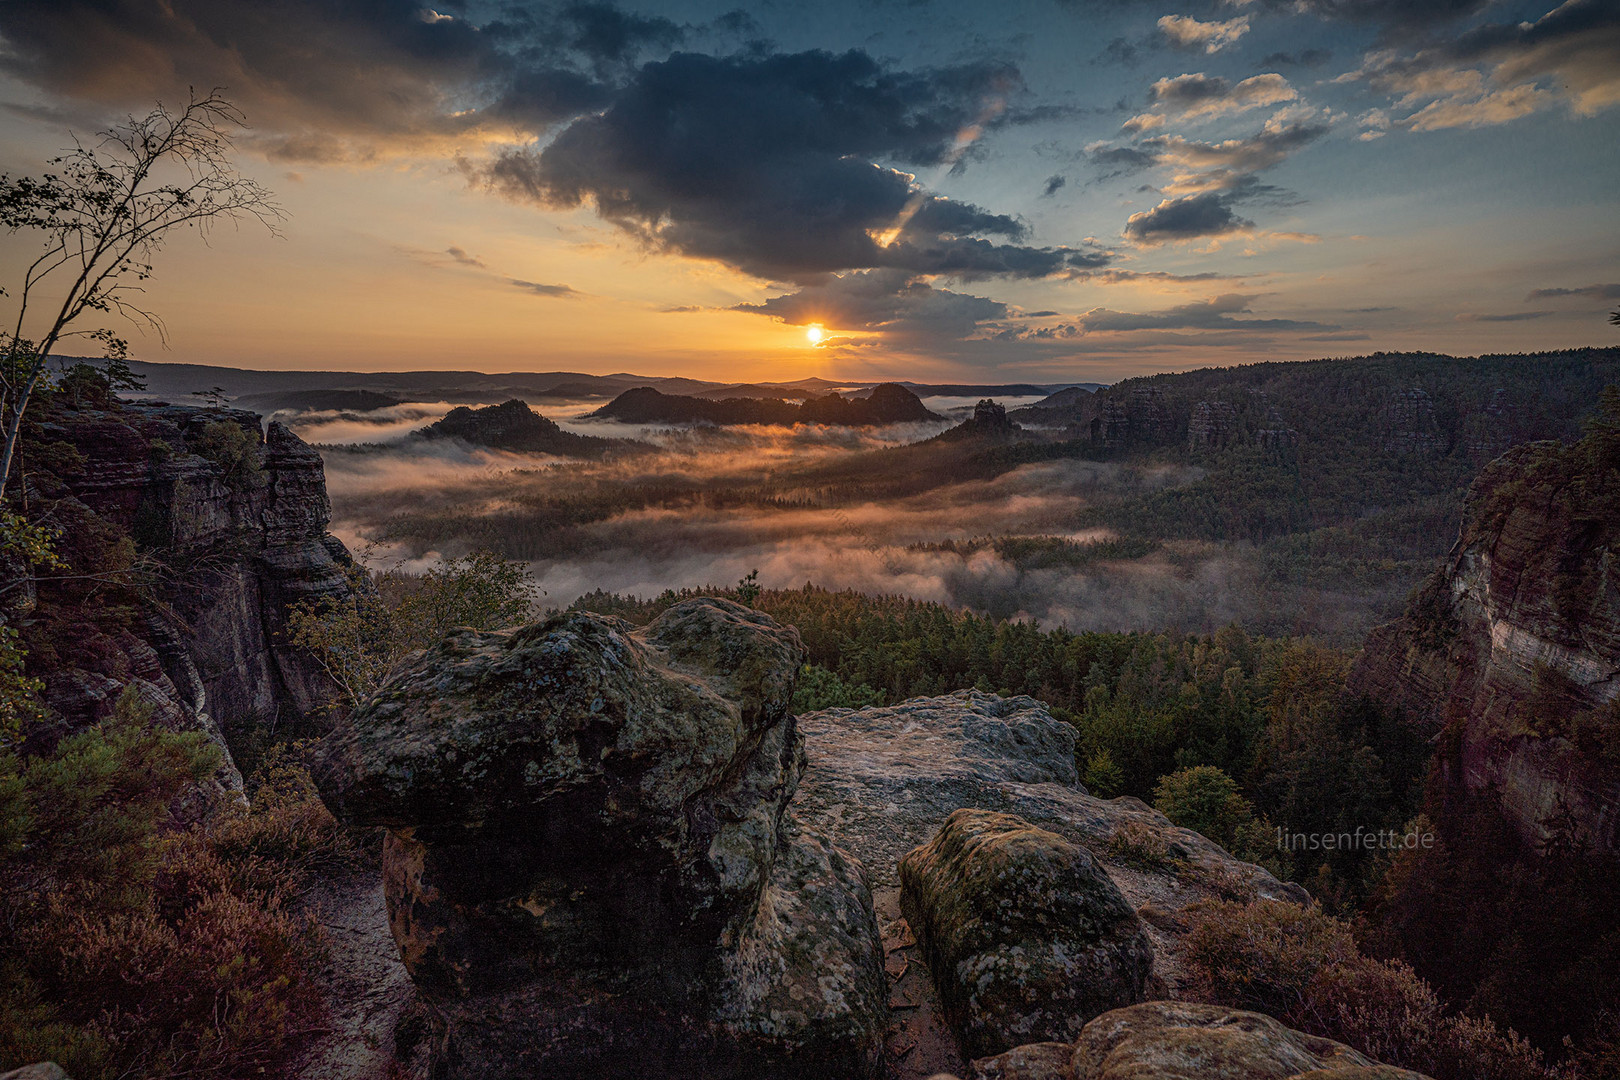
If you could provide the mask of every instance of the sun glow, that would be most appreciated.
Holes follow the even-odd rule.
[[[811,324],[806,331],[806,336],[811,344],[817,344],[821,342],[824,336],[824,330],[821,324]]]

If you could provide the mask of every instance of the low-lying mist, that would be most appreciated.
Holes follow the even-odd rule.
[[[1363,632],[1389,598],[1280,586],[1267,580],[1254,548],[1177,541],[1120,550],[1115,530],[1095,525],[1098,506],[1197,480],[1202,470],[1182,465],[1146,465],[1066,459],[990,469],[958,445],[913,446],[949,425],[647,428],[582,419],[599,401],[540,409],[570,431],[638,440],[653,449],[593,462],[472,447],[450,440],[415,440],[410,433],[449,411],[446,403],[409,403],[365,414],[312,413],[280,417],[323,452],[332,502],[334,533],[384,564],[419,570],[444,557],[484,548],[529,562],[548,607],[561,607],[593,589],[648,596],[672,589],[729,586],[756,569],[764,588],[815,586],[906,596],[1079,630],[1212,630],[1233,622],[1274,633],[1315,633],[1343,639]],[[1063,550],[1056,563],[970,540],[997,537],[1046,537]]]

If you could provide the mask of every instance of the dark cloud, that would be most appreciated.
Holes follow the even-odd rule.
[[[1329,49],[1311,48],[1298,52],[1288,52],[1280,51],[1269,54],[1260,61],[1260,66],[1266,67],[1275,66],[1290,66],[1313,67],[1321,66],[1331,60],[1333,53]]]
[[[486,268],[486,264],[480,259],[467,253],[464,249],[457,246],[452,246],[445,250],[451,258],[460,264],[477,268]]]
[[[1335,331],[1337,326],[1308,321],[1286,319],[1238,318],[1233,316],[1252,314],[1252,303],[1258,296],[1233,293],[1153,312],[1123,312],[1101,307],[1093,309],[1064,324],[1032,328],[1020,327],[1006,329],[997,336],[1004,340],[1038,340],[1072,338],[1094,333],[1195,330],[1292,331],[1298,330]]]
[[[1620,283],[1606,283],[1573,288],[1543,288],[1534,290],[1525,298],[1529,300],[1550,298],[1573,297],[1603,300],[1620,300]]]
[[[1289,11],[1314,14],[1322,18],[1373,23],[1402,28],[1423,27],[1454,21],[1483,9],[1492,0],[1264,0],[1266,6]]]
[[[1133,65],[1138,62],[1141,46],[1123,37],[1117,37],[1110,40],[1101,52],[1093,59],[1092,63],[1117,63],[1127,65]]]
[[[98,0],[9,0],[0,6],[0,33],[8,47],[0,56],[5,72],[52,92],[115,106],[135,106],[185,94],[187,86],[224,86],[256,125],[291,134],[304,130],[392,135],[446,132],[464,129],[470,121],[446,107],[446,94],[501,75],[510,67],[493,37],[464,19],[436,16],[412,0],[258,0],[252,3],[223,3],[218,0],[168,0],[163,4]]]
[[[775,297],[758,304],[739,304],[733,309],[770,316],[792,325],[818,323],[841,330],[880,331],[894,338],[964,338],[975,332],[983,322],[1008,317],[1008,305],[995,300],[933,287],[897,270],[876,270],[839,275],[822,284],[810,285],[796,292]]]
[[[554,298],[573,298],[583,295],[577,290],[564,284],[545,284],[516,279],[510,279],[510,284],[519,289],[541,297]]]
[[[1098,181],[1131,174],[1153,167],[1158,161],[1158,155],[1132,147],[1111,147],[1101,146],[1087,152],[1087,160],[1100,170]]]
[[[1053,196],[1067,184],[1067,178],[1059,173],[1048,178],[1045,183],[1043,193],[1044,198]]]
[[[571,3],[562,10],[562,18],[573,30],[568,42],[574,49],[604,63],[621,64],[634,59],[644,48],[667,49],[679,43],[685,36],[684,28],[666,18],[642,16],[624,12],[607,3]]]
[[[912,274],[1038,277],[1056,273],[1093,254],[1021,245],[1028,227],[1012,217],[920,191],[903,167],[941,167],[959,160],[958,135],[971,126],[994,128],[1015,121],[991,107],[1022,88],[1016,68],[987,62],[919,72],[891,71],[861,51],[811,53],[723,57],[684,53],[643,66],[604,111],[571,122],[548,146],[507,148],[485,170],[486,179],[506,194],[558,208],[591,204],[602,217],[654,248],[712,260],[773,280],[810,281],[829,272],[888,267]]]
[[[1229,196],[1218,192],[1206,192],[1201,194],[1163,200],[1153,209],[1134,214],[1129,217],[1123,231],[1127,238],[1140,244],[1151,245],[1163,242],[1218,236],[1251,229],[1254,223],[1238,216],[1233,210]]]
[[[1456,321],[1469,322],[1514,322],[1527,321],[1546,317],[1555,313],[1547,310],[1506,313],[1461,313],[1456,316]]]
[[[1567,0],[1535,21],[1487,23],[1450,38],[1431,38],[1413,53],[1390,49],[1369,54],[1362,68],[1340,79],[1359,79],[1397,98],[1402,108],[1428,102],[1394,124],[1417,131],[1489,126],[1512,121],[1566,100],[1577,115],[1590,115],[1620,103],[1620,7],[1611,0]]]
[[[1297,98],[1297,93],[1281,74],[1269,73],[1253,76],[1233,85],[1228,79],[1199,72],[1161,79],[1152,84],[1150,96],[1156,108],[1187,118],[1212,116],[1291,101]],[[1135,124],[1143,126],[1139,117]]]

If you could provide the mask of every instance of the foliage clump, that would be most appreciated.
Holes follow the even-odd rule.
[[[1361,952],[1349,925],[1316,907],[1259,899],[1251,902],[1211,901],[1200,906],[1187,941],[1189,966],[1197,982],[1197,995],[1211,1002],[1266,1012],[1301,1030],[1341,1041],[1386,1064],[1422,1072],[1441,1080],[1552,1080],[1557,1074],[1525,1039],[1483,1017],[1448,1013],[1435,991],[1404,962],[1374,960]]]
[[[291,851],[334,850],[327,832],[310,828],[310,801],[262,797],[216,830],[182,829],[169,817],[172,805],[218,767],[218,752],[198,734],[170,732],[151,723],[151,708],[128,688],[108,721],[64,739],[49,753],[27,757],[0,751],[0,919],[16,931],[0,937],[0,1070],[43,1059],[56,1060],[79,1080],[186,1075],[224,1080],[272,1067],[320,1018],[320,1000],[313,978],[322,944],[317,925],[288,907],[300,864]],[[289,832],[305,836],[299,844],[286,841]]]

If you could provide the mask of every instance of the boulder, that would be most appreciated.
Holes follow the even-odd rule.
[[[796,632],[729,601],[702,599],[678,604],[641,631],[608,617],[572,612],[508,632],[457,631],[417,657],[324,741],[315,775],[329,807],[346,823],[387,827],[383,871],[391,924],[408,970],[434,1016],[436,1070],[444,1077],[861,1076],[876,1068],[887,1003],[878,933],[863,869],[813,832],[783,818],[805,764],[804,743],[788,708],[803,653]]]
[[[1297,885],[1278,881],[1264,869],[1238,860],[1196,832],[1178,827],[1135,798],[1098,799],[1088,794],[1077,778],[1074,728],[1053,718],[1044,704],[1026,696],[1006,698],[977,691],[960,691],[949,695],[911,699],[895,706],[824,710],[799,716],[810,760],[794,801],[793,814],[860,860],[879,894],[899,889],[898,861],[909,850],[930,840],[953,811],[967,807],[1011,814],[1085,849],[1096,859],[1133,907],[1148,905],[1171,916],[1147,928],[1159,959],[1155,969],[1173,995],[1181,981],[1181,936],[1173,916],[1193,902],[1213,896],[1309,901],[1308,893]]]
[[[1220,1006],[1159,1001],[1121,1009],[1100,1016],[1085,1027],[1076,1044],[1069,1076],[1076,1080],[1290,1080],[1425,1080],[1420,1074],[1379,1064],[1342,1043],[1296,1031],[1269,1016]]]
[[[1428,1080],[1421,1074],[1377,1063],[1349,1047],[1329,1039],[1304,1034],[1262,1014],[1211,1005],[1156,1001],[1107,1012],[1086,1025],[1075,1044],[1039,1042],[972,1062],[971,1080]]]
[[[0,1080],[69,1080],[68,1076],[60,1066],[53,1062],[39,1062],[0,1074]]]
[[[1072,1040],[1095,1015],[1146,998],[1154,958],[1144,927],[1116,885],[1084,848],[1008,814],[964,809],[953,812],[930,842],[911,851],[900,862],[902,910],[920,943],[950,1021],[966,1054],[976,1058],[1035,1041]]]

